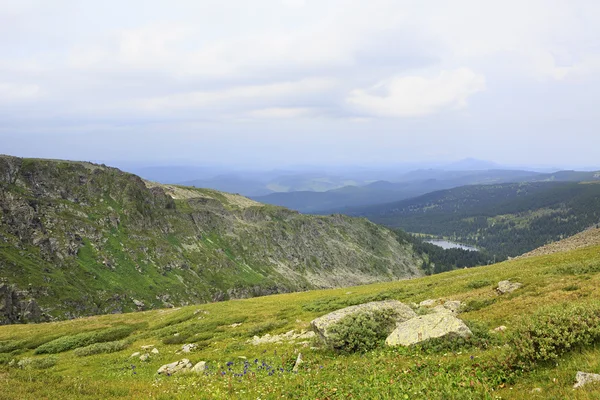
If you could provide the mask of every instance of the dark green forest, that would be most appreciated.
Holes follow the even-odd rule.
[[[394,203],[353,210],[350,215],[367,217],[374,222],[394,228],[401,228],[408,232],[429,234],[472,245],[484,249],[498,260],[519,255],[551,242],[573,235],[600,222],[600,183],[550,182],[507,184],[467,186],[431,193],[418,197]]]

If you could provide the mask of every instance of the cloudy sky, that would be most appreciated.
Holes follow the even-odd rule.
[[[600,0],[354,0],[118,0],[0,0],[0,154],[91,160],[143,161],[159,164],[174,163],[282,166],[293,164],[347,164],[362,165],[445,160],[475,157],[510,164],[600,165]]]

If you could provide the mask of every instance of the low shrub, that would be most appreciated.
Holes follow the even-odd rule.
[[[286,325],[288,321],[286,320],[280,320],[278,321],[271,321],[259,324],[252,327],[248,330],[247,335],[248,337],[260,336],[266,333],[270,332],[274,330],[282,327]]]
[[[484,287],[493,285],[492,284],[492,282],[488,280],[475,280],[465,284],[466,288],[473,289],[478,289]]]
[[[127,325],[98,331],[86,332],[74,335],[64,336],[44,344],[36,348],[34,354],[55,354],[81,347],[87,346],[96,343],[106,342],[120,340],[126,338],[135,330],[135,326]]]
[[[356,313],[348,315],[329,328],[329,337],[326,343],[335,350],[348,353],[370,351],[382,345],[389,334],[394,330],[396,314],[392,309],[385,309],[373,311]]]
[[[112,342],[96,343],[92,344],[88,346],[82,347],[75,349],[74,354],[79,357],[92,356],[90,355],[111,353],[117,352],[123,350],[128,347],[128,343],[121,341],[110,341]]]
[[[477,311],[489,306],[495,303],[496,299],[494,298],[487,298],[489,299],[473,300],[469,300],[466,304],[464,309],[463,312]]]
[[[542,309],[531,317],[522,319],[511,337],[509,342],[514,349],[516,361],[521,367],[529,367],[540,361],[551,361],[572,350],[590,345],[600,340],[600,302],[594,302],[575,304],[568,304]]]
[[[48,356],[50,357],[36,358],[24,358],[17,362],[17,366],[23,369],[47,369],[52,367],[57,364],[58,358],[55,356]]]

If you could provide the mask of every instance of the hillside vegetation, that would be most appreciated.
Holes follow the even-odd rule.
[[[43,398],[84,399],[115,398],[202,399],[258,398],[325,399],[369,398],[378,399],[589,399],[600,397],[600,386],[590,385],[578,390],[572,389],[577,371],[600,372],[600,333],[597,328],[600,317],[600,245],[596,245],[572,251],[509,261],[500,264],[450,272],[423,278],[341,289],[312,291],[129,314],[99,316],[46,324],[0,326],[0,394],[5,399],[36,399]],[[297,332],[308,329],[310,320],[336,309],[373,300],[396,299],[408,303],[441,298],[461,301],[466,305],[461,317],[471,328],[474,337],[466,340],[436,340],[409,348],[380,348],[362,353],[347,354],[325,349],[315,341],[298,340],[294,342],[251,344],[253,336],[276,335],[293,330]],[[184,358],[195,362],[206,361],[207,370],[200,374],[157,375],[159,367]],[[510,294],[500,295],[495,290],[498,281],[507,279],[523,283],[523,287]],[[191,353],[180,353],[183,344],[196,344]],[[294,373],[293,367],[300,351],[304,361]],[[489,332],[500,325],[507,326],[504,332]],[[144,362],[134,352],[150,354]],[[159,353],[149,351],[154,345]]]
[[[414,253],[411,244],[399,242],[393,232],[368,221],[339,215],[327,217],[303,215],[283,208],[264,205],[243,197],[210,190],[149,183],[136,176],[106,166],[87,163],[31,159],[0,156],[0,308],[0,323],[35,321],[166,307],[316,288],[327,288],[409,278],[421,275],[422,257]]]
[[[509,184],[466,186],[448,190],[434,192],[418,197],[394,203],[351,210],[348,215],[364,216],[377,223],[411,232],[445,237],[480,247],[501,258],[517,256],[554,241],[571,236],[600,222],[600,184],[596,182],[537,182]]]

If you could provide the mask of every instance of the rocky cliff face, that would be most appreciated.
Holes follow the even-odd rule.
[[[0,323],[42,320],[46,318],[65,318],[102,313],[110,313],[262,295],[290,291],[341,286],[407,278],[420,275],[422,260],[414,254],[410,245],[398,243],[393,232],[364,220],[340,216],[323,217],[303,215],[278,207],[264,205],[240,196],[210,190],[149,183],[136,176],[109,167],[87,163],[28,159],[0,156],[0,277],[7,282],[0,287]]]

